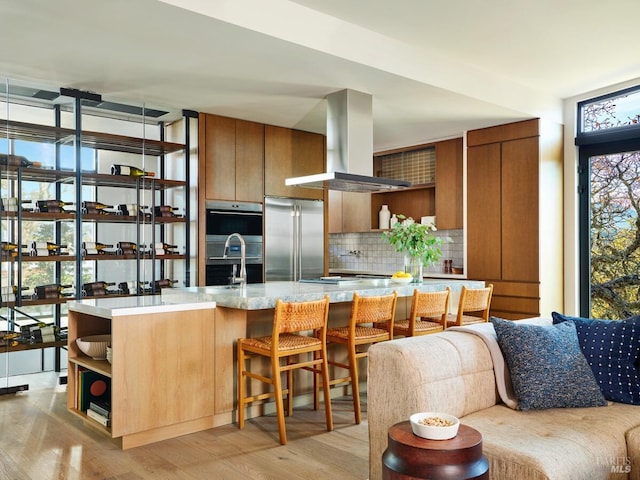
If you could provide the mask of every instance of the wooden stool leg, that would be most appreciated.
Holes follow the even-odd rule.
[[[326,348],[321,352],[322,358],[321,371],[325,408],[325,412],[327,427],[328,432],[333,430],[332,410],[330,390],[328,367],[327,353]],[[315,383],[318,375],[314,374],[314,383]],[[317,391],[314,400],[317,400]]]
[[[360,425],[361,421],[360,401],[359,394],[359,385],[358,368],[356,352],[356,346],[350,346],[349,350],[349,354],[350,370],[352,390],[354,410],[355,416],[355,423]]]
[[[246,367],[245,362],[246,362],[244,352],[241,345],[241,341],[238,341],[237,346],[237,389],[238,393],[237,404],[237,420],[239,429],[244,429],[245,413],[245,405],[244,401],[245,397],[245,379],[244,372]]]
[[[287,416],[292,416],[293,414],[293,369],[289,369],[287,372]],[[293,363],[289,357],[287,357],[287,364]]]
[[[278,420],[278,425],[280,440],[281,445],[287,445],[284,412],[283,398],[282,391],[282,387],[281,372],[279,367],[279,363],[277,358],[272,359],[272,367],[273,383],[276,407],[276,411]]]
[[[314,372],[313,378],[314,396],[314,410],[318,410],[319,406],[319,393],[320,383],[318,380],[318,375]],[[318,359],[323,358],[322,368],[324,368],[324,364],[326,361],[326,354],[321,354],[324,356],[320,357],[320,352],[314,352],[314,359]],[[322,371],[321,376],[324,377],[324,371]]]

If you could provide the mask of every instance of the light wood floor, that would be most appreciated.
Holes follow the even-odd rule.
[[[287,418],[288,445],[279,445],[276,417],[272,415],[250,420],[242,431],[231,425],[123,451],[104,435],[83,426],[81,421],[66,411],[66,386],[57,386],[50,376],[39,382],[31,375],[26,377],[30,390],[16,394],[0,396],[0,480],[88,480],[193,479],[320,480],[324,479],[365,480],[368,476],[368,436],[366,419],[359,425],[354,425],[351,397],[333,400],[334,432],[326,432],[323,409],[315,412],[310,408],[296,408],[292,417]],[[366,418],[366,398],[363,398],[363,418]]]

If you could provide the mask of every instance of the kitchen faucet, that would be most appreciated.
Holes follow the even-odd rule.
[[[246,246],[244,238],[238,233],[231,233],[227,238],[225,242],[223,253],[223,257],[224,259],[228,258],[228,253],[230,241],[233,237],[237,238],[240,242],[241,263],[239,275],[236,278],[236,264],[233,265],[232,271],[231,284],[237,284],[246,285],[247,281],[246,276]]]

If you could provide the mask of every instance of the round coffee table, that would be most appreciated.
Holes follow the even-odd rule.
[[[461,424],[458,433],[454,438],[447,440],[430,440],[414,435],[409,420],[392,426],[388,433],[388,447],[382,458],[384,480],[402,480],[425,479],[452,480],[489,479],[489,467],[487,459],[482,455],[482,436],[478,431],[468,426]]]

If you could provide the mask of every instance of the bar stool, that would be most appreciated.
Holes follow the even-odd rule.
[[[362,347],[392,339],[397,296],[397,292],[395,291],[389,295],[363,297],[354,292],[350,320],[348,326],[327,329],[326,338],[327,343],[332,342],[347,345],[348,363],[344,363],[333,360],[328,361],[329,365],[335,366],[349,371],[349,376],[330,380],[328,384],[330,387],[344,383],[351,383],[356,425],[361,423],[361,411],[359,393],[359,378],[357,360],[368,356],[367,350],[362,350]],[[317,400],[319,386],[316,386],[315,396]],[[325,388],[325,402],[326,400],[326,393],[331,388]],[[363,324],[372,324],[371,326]]]
[[[401,335],[407,337],[442,332],[446,327],[446,319],[449,309],[449,305],[451,290],[449,286],[444,291],[422,292],[415,289],[413,293],[410,315],[408,319],[395,321],[393,330],[395,335]]]
[[[476,289],[472,289],[462,286],[457,314],[449,314],[447,317],[447,327],[454,326],[460,326],[475,323],[488,322],[493,288],[493,284],[489,284],[484,288]]]
[[[324,386],[329,384],[326,344],[326,331],[329,303],[329,295],[320,300],[303,302],[284,302],[278,298],[275,308],[272,335],[255,338],[239,338],[237,344],[238,424],[239,429],[244,428],[245,414],[245,406],[255,401],[275,397],[280,442],[283,446],[287,443],[284,414],[283,393],[287,395],[287,414],[291,416],[293,409],[293,369],[304,369],[314,372],[314,385],[318,384],[316,376],[321,375]],[[271,377],[247,370],[247,360],[256,355],[270,358],[271,365]],[[259,380],[273,386],[273,391],[249,396],[245,393],[247,377]],[[324,388],[324,395],[327,431],[333,430],[333,426],[329,388]],[[282,372],[286,373],[286,388],[282,389]],[[307,355],[296,359],[298,355],[313,353],[312,359]],[[286,360],[283,365],[282,359]]]

